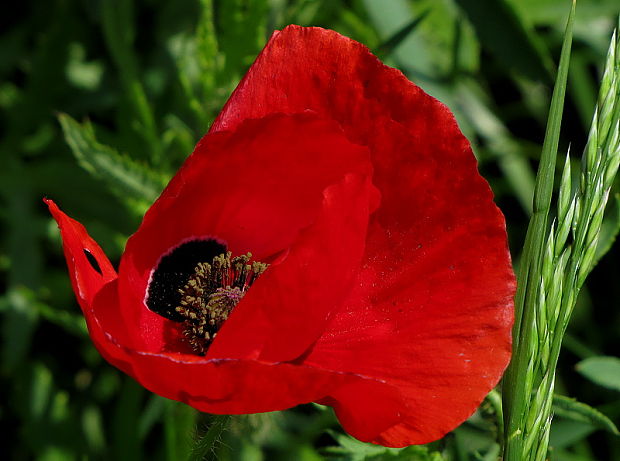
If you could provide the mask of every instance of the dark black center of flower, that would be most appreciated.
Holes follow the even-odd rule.
[[[169,253],[163,256],[153,273],[149,284],[146,305],[150,310],[171,320],[184,323],[184,333],[193,349],[199,354],[204,354],[215,337],[219,329],[252,284],[267,269],[267,264],[251,261],[251,253],[235,257],[227,251],[226,246],[213,239],[188,241],[180,245]]]
[[[183,287],[193,273],[197,264],[202,261],[211,261],[215,256],[226,252],[226,246],[213,239],[205,240],[192,240],[183,243],[161,258],[151,277],[146,300],[147,307],[152,311],[168,319],[179,322],[185,318],[176,311],[176,307],[180,305],[181,295],[178,290]]]

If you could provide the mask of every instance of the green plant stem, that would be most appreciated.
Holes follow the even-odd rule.
[[[217,460],[217,456],[215,450],[215,445],[220,439],[222,434],[228,426],[231,418],[229,415],[214,415],[210,425],[206,433],[197,439],[194,447],[187,461]]]
[[[546,231],[553,188],[553,181],[565,94],[572,39],[572,29],[576,3],[573,2],[566,30],[556,82],[554,89],[543,148],[535,187],[533,213],[528,228],[518,276],[518,286],[515,301],[515,324],[513,330],[513,358],[504,378],[503,385],[504,421],[505,426],[504,459],[508,461],[523,461],[524,445],[525,420],[532,387],[533,375],[531,359],[534,347],[532,323],[534,314],[534,306],[537,301],[543,251],[543,244]]]
[[[539,229],[540,235],[527,249],[517,303],[518,312],[522,315],[517,322],[513,361],[504,382],[506,389],[504,397],[507,430],[505,436],[505,460],[522,460],[543,461],[547,456],[555,380],[555,372],[564,335],[582,285],[597,260],[597,250],[605,209],[620,161],[620,49],[614,32],[611,42],[597,106],[582,160],[582,170],[578,186],[574,192],[571,183],[571,164],[567,155],[560,183],[556,219],[548,229],[546,223]],[[554,179],[539,174],[535,198],[548,191]],[[567,56],[563,52],[559,75],[567,65]],[[549,209],[539,209],[535,204],[535,212],[549,217]],[[549,126],[559,128],[559,120],[550,118]],[[533,217],[530,229],[535,229],[537,219]],[[568,30],[564,45],[570,36]],[[610,246],[604,241],[605,249]],[[550,181],[546,188],[544,181]]]

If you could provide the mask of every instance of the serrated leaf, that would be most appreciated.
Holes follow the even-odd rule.
[[[554,395],[553,402],[553,412],[559,416],[573,421],[585,423],[598,428],[603,429],[616,435],[620,435],[616,426],[609,418],[599,411],[584,403],[580,402],[575,399],[559,395]]]
[[[620,358],[609,356],[599,356],[585,359],[578,363],[576,367],[578,372],[593,382],[602,386],[612,389],[620,391]]]
[[[81,124],[65,114],[59,114],[58,118],[63,130],[65,138],[80,165],[95,177],[104,181],[112,191],[123,200],[129,200],[147,205],[153,202],[164,187],[164,180],[146,166],[138,163],[126,156],[122,155],[114,149],[100,143],[96,140],[92,126],[88,122]]]

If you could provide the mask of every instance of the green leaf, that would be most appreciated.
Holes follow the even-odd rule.
[[[585,423],[590,425],[607,431],[616,435],[620,435],[620,433],[615,425],[609,418],[599,411],[584,403],[580,402],[575,399],[555,394],[553,401],[553,411],[557,416],[574,421]]]
[[[80,165],[95,177],[104,181],[112,191],[124,200],[128,199],[136,203],[147,206],[154,201],[164,187],[164,179],[153,172],[146,166],[136,162],[112,148],[99,143],[95,138],[93,127],[88,121],[83,126],[66,114],[59,114],[58,118],[62,127],[65,138]]]
[[[339,446],[339,449],[335,451],[342,454],[346,453],[350,454],[350,458],[352,461],[363,460],[370,456],[374,456],[380,454],[385,453],[386,450],[394,450],[392,449],[387,449],[380,446],[362,442],[344,434],[330,430],[326,431],[335,439]]]
[[[397,452],[388,452],[367,458],[367,461],[441,461],[444,459],[439,452],[431,451],[426,446],[411,446],[401,449]]]
[[[415,18],[409,23],[396,32],[389,38],[384,42],[377,48],[377,52],[382,54],[384,56],[388,56],[395,48],[399,46],[404,39],[417,28],[420,24],[427,16],[430,10],[427,10]]]
[[[36,212],[36,204],[39,199],[36,194],[35,183],[29,174],[31,166],[9,156],[9,151],[0,151],[0,200],[3,222],[3,228],[7,254],[11,261],[7,276],[7,284],[11,287],[24,286],[35,288],[39,285],[42,269],[41,252],[39,238],[42,228]]]
[[[182,460],[191,458],[192,450],[192,437],[194,433],[197,417],[199,413],[191,407],[183,403],[171,400],[166,400],[164,408],[164,433],[167,459],[170,461]]]
[[[595,383],[608,388],[620,391],[620,358],[609,356],[599,356],[585,359],[578,363],[576,367],[577,371],[584,376]]]
[[[554,420],[550,431],[550,444],[553,448],[555,454],[559,449],[573,446],[581,441],[585,440],[590,435],[597,430],[591,425],[559,418]],[[588,461],[592,461],[592,457],[586,460]],[[573,461],[572,459],[566,461]],[[577,460],[582,461],[582,459]]]
[[[347,435],[328,430],[327,432],[334,438],[339,445],[338,447],[330,447],[325,450],[329,454],[328,459],[336,460],[357,461],[439,461],[443,459],[440,453],[428,450],[430,448],[423,446],[411,446],[404,448],[388,448],[378,445],[362,442]]]

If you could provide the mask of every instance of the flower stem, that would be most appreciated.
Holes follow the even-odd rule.
[[[197,438],[193,449],[188,459],[190,461],[216,460],[217,458],[216,452],[214,448],[219,441],[223,433],[227,428],[231,418],[229,415],[213,415],[208,430],[201,436]]]

